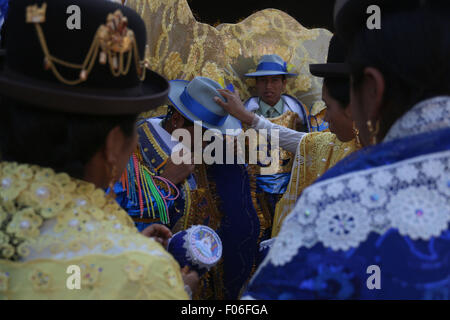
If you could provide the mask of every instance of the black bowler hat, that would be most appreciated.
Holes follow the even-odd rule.
[[[337,35],[334,35],[330,41],[328,52],[327,63],[321,64],[310,64],[310,71],[312,75],[319,77],[348,77],[349,72],[349,68],[347,63],[345,63],[346,59],[346,49]]]
[[[362,29],[367,27],[367,20],[372,13],[366,13],[369,6],[374,5],[378,6],[380,9],[381,16],[395,12],[405,12],[415,10],[419,8],[428,8],[436,10],[448,10],[450,7],[450,0],[336,0],[335,4],[334,13],[335,28],[337,33],[343,41],[345,45],[349,45],[352,41],[355,35]]]
[[[122,5],[103,0],[11,0],[6,25],[6,53],[0,64],[0,94],[7,97],[39,107],[57,110],[62,112],[92,114],[135,114],[149,110],[165,103],[168,95],[169,84],[165,78],[146,68],[144,61],[146,38],[145,24],[136,12]],[[68,18],[78,11],[74,5],[80,9],[80,29],[69,29],[74,20]]]

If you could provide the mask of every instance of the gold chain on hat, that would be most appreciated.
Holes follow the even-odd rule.
[[[86,81],[98,57],[100,64],[109,64],[112,75],[116,77],[128,74],[131,65],[132,57],[134,57],[136,69],[138,75],[141,81],[145,80],[146,69],[149,63],[140,59],[136,41],[133,31],[127,28],[128,20],[119,9],[112,13],[108,14],[106,24],[101,25],[97,30],[90,48],[82,64],[78,64],[67,62],[57,58],[50,54],[44,34],[40,24],[46,21],[46,13],[47,3],[44,3],[40,9],[37,5],[27,6],[26,11],[26,23],[34,23],[44,56],[44,68],[47,70],[51,69],[58,80],[63,83],[69,85],[76,85],[84,81]],[[69,80],[63,77],[57,69],[55,64],[59,64],[68,68],[76,69],[80,70],[79,78],[74,80]]]

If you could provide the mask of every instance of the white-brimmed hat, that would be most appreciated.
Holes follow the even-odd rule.
[[[295,76],[298,74],[290,73],[288,71],[287,64],[280,56],[275,54],[269,55],[263,55],[258,64],[256,72],[244,74],[246,75],[244,76],[251,77],[267,76],[274,75],[278,75]]]
[[[170,81],[169,99],[177,110],[185,117],[191,121],[202,121],[203,128],[210,129],[216,129],[225,134],[231,135],[231,132],[226,132],[227,129],[234,129],[233,135],[237,135],[241,132],[242,128],[241,122],[230,115],[214,101],[214,97],[218,97],[225,101],[217,90],[223,89],[221,85],[215,81],[205,77],[195,77],[192,81],[178,80],[174,80]]]

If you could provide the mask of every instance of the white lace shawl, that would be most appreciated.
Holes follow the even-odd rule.
[[[310,248],[319,243],[334,250],[346,250],[356,247],[366,240],[371,231],[381,234],[391,228],[397,229],[401,235],[416,239],[427,240],[434,236],[438,236],[447,229],[450,218],[450,150],[416,157],[393,164],[347,174],[312,185],[303,192],[294,209],[284,221],[280,233],[259,270],[269,262],[276,266],[281,266],[290,262],[301,247]],[[386,141],[439,129],[450,127],[450,97],[439,97],[422,102],[414,107],[394,124],[385,139]]]

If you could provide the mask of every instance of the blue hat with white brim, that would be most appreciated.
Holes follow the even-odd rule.
[[[244,74],[246,75],[244,76],[251,77],[267,76],[276,75],[297,76],[297,74],[288,72],[287,63],[279,56],[275,54],[270,55],[264,55],[260,60],[258,64],[256,72]]]
[[[192,81],[180,80],[174,80],[170,81],[169,99],[177,110],[186,118],[193,122],[196,121],[202,121],[202,126],[207,129],[214,129],[219,130],[222,134],[231,135],[239,135],[243,129],[240,121],[232,116],[214,101],[214,97],[218,97],[224,101],[226,101],[217,90],[223,89],[221,85],[214,80],[204,77],[195,77]]]

